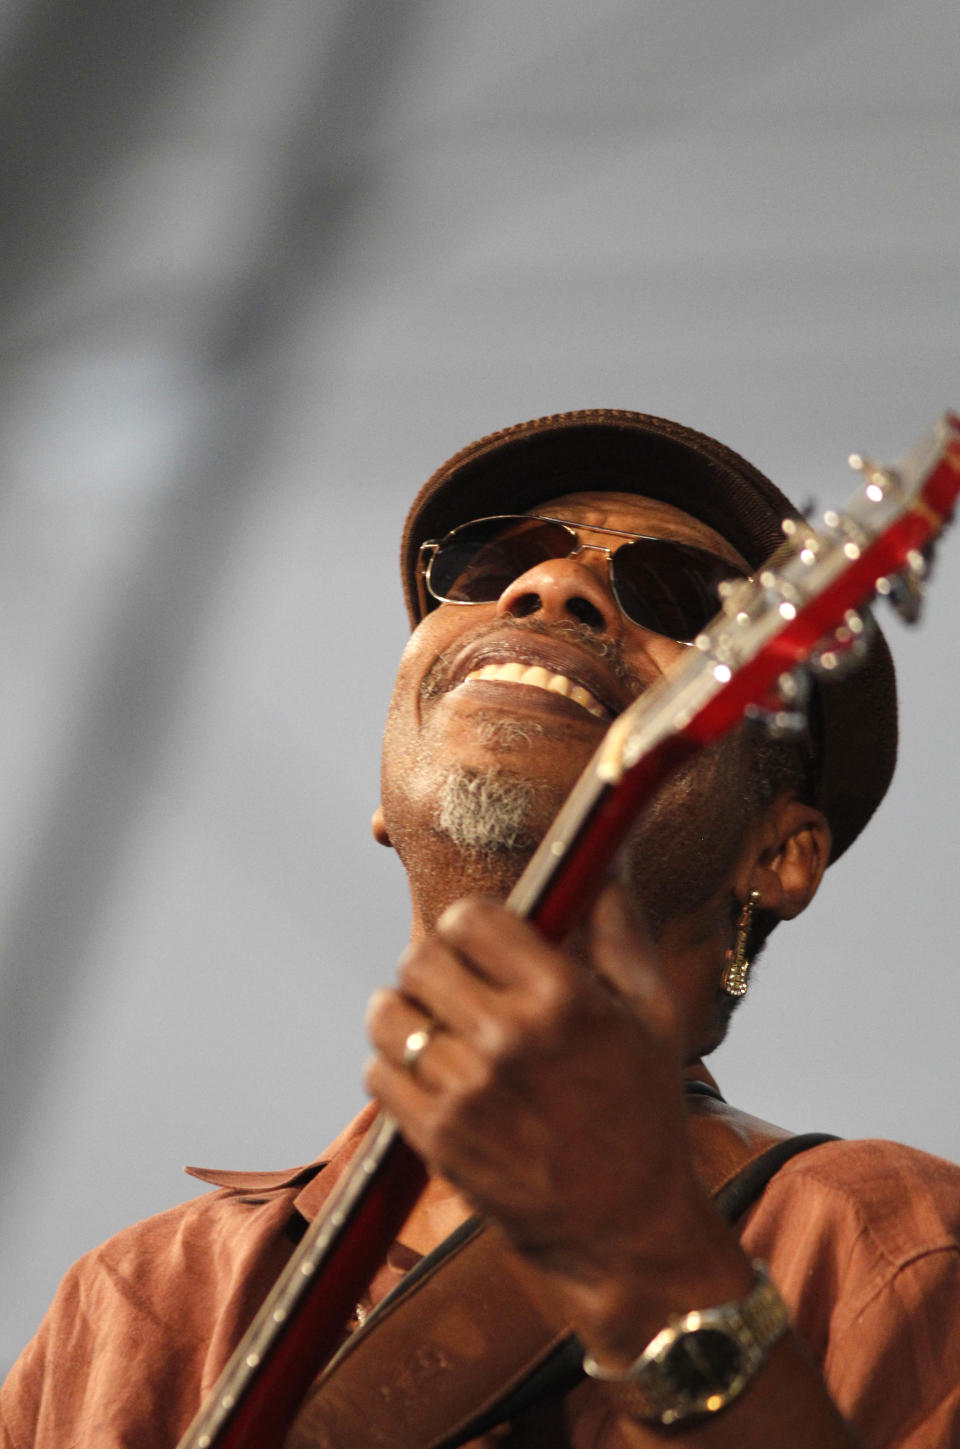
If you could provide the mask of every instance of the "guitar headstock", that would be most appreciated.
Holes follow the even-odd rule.
[[[784,545],[752,577],[724,585],[720,612],[662,684],[641,698],[617,722],[598,754],[596,768],[600,779],[614,783],[667,735],[678,732],[697,744],[707,744],[745,716],[767,718],[782,733],[801,724],[807,674],[836,677],[867,653],[872,622],[868,607],[876,596],[887,597],[909,622],[918,616],[933,543],[951,518],[960,490],[960,416],[948,411],[919,446],[894,467],[882,467],[857,455],[849,460],[863,481],[842,510],[829,510],[818,528],[801,519],[784,520]]]

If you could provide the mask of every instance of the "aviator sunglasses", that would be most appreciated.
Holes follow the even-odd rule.
[[[681,643],[691,643],[717,613],[720,607],[719,584],[744,576],[735,565],[705,550],[679,542],[602,527],[582,525],[586,531],[627,540],[613,547],[581,542],[575,526],[549,516],[503,515],[478,519],[455,527],[441,538],[421,544],[417,576],[422,614],[431,607],[426,594],[439,603],[480,604],[495,602],[513,581],[543,561],[569,558],[589,549],[607,555],[611,590],[624,617],[646,629]]]

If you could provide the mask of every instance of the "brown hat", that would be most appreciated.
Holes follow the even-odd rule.
[[[547,416],[494,433],[466,447],[436,471],[419,492],[408,514],[401,545],[401,564],[407,608],[414,626],[420,619],[415,570],[421,544],[470,519],[503,512],[523,512],[562,494],[595,490],[627,492],[670,503],[715,529],[756,568],[783,542],[782,519],[801,516],[774,484],[743,458],[714,439],[667,420],[628,411],[597,409]],[[832,860],[836,860],[864,827],[886,791],[893,773],[897,744],[897,708],[893,664],[885,641],[878,630],[865,663],[842,679],[818,680],[819,722],[818,803],[831,823],[833,838]]]

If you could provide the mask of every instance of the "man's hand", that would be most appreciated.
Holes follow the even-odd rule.
[[[367,1085],[396,1119],[411,1145],[483,1213],[497,1220],[522,1252],[565,1286],[591,1296],[644,1278],[649,1289],[671,1275],[678,1307],[691,1303],[690,1234],[702,1234],[703,1223],[726,1234],[694,1176],[687,1149],[681,1081],[682,1027],[673,995],[648,936],[619,886],[610,886],[596,905],[585,934],[589,969],[546,943],[536,930],[491,900],[462,901],[442,915],[435,935],[411,947],[401,961],[398,990],[378,992],[371,1003],[368,1029],[379,1054],[368,1067]],[[433,1035],[412,1066],[403,1066],[407,1037],[427,1024]],[[660,1327],[660,1293],[650,1321]]]
[[[461,901],[445,913],[434,936],[411,947],[401,962],[399,988],[378,993],[371,1003],[368,1029],[378,1053],[367,1070],[368,1084],[427,1163],[505,1230],[521,1253],[545,1273],[563,1319],[606,1368],[623,1373],[673,1314],[745,1298],[754,1283],[753,1269],[694,1174],[688,1150],[681,1078],[683,1025],[674,993],[646,933],[619,887],[609,887],[597,903],[586,932],[587,967],[544,942],[535,930],[490,900]],[[719,1449],[771,1446],[854,1449],[854,1442],[798,1341],[787,1333],[745,1394],[713,1419],[682,1425],[672,1442]],[[623,1414],[612,1400],[603,1441],[628,1449],[661,1442],[662,1432]],[[433,1034],[412,1065],[403,1065],[406,1039],[427,1025]]]

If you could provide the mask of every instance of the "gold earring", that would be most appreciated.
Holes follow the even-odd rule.
[[[751,891],[738,919],[735,944],[726,954],[726,963],[721,979],[721,987],[730,997],[741,998],[746,995],[748,988],[748,974],[751,962],[746,957],[747,943],[755,909],[760,899],[760,891],[755,889]]]

